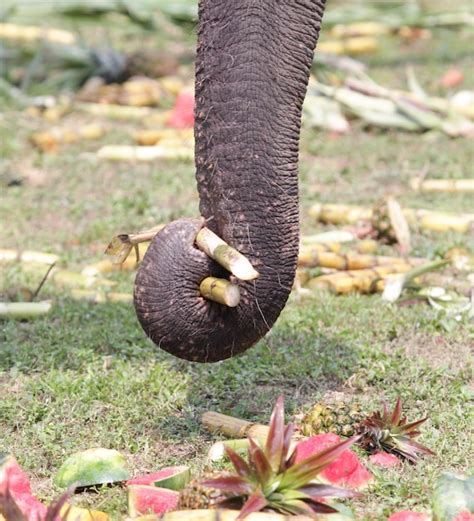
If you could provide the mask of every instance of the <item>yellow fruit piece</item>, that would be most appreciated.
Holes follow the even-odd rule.
[[[88,509],[65,504],[61,510],[61,516],[64,521],[109,521],[109,517],[106,513],[99,511],[92,510]]]

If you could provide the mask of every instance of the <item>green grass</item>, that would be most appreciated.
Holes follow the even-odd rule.
[[[400,394],[411,419],[430,415],[420,440],[437,451],[436,457],[423,459],[416,467],[406,464],[400,469],[387,471],[373,470],[378,480],[354,506],[362,519],[382,520],[395,509],[428,509],[434,480],[441,470],[467,471],[472,453],[471,419],[472,374],[468,359],[474,343],[474,325],[466,321],[447,333],[441,326],[437,312],[428,306],[398,307],[383,303],[378,295],[337,297],[323,292],[301,301],[293,296],[274,329],[263,341],[242,356],[214,365],[198,365],[180,361],[155,348],[143,335],[130,304],[96,305],[72,300],[66,292],[47,284],[41,296],[56,301],[51,315],[29,322],[0,321],[0,451],[13,452],[28,472],[40,497],[48,501],[58,492],[51,479],[67,455],[78,450],[99,446],[117,449],[124,453],[133,472],[142,473],[170,464],[189,463],[197,473],[206,467],[206,453],[214,437],[202,430],[199,420],[203,411],[213,409],[252,420],[267,421],[276,396],[285,394],[288,416],[306,410],[329,390],[341,390],[363,401],[369,412],[385,398],[391,403]],[[28,144],[28,135],[42,125],[3,101],[0,122],[1,173],[26,178],[20,186],[2,186],[0,245],[60,253],[62,266],[72,270],[101,259],[103,248],[115,233],[143,228],[184,215],[196,215],[199,207],[191,163],[164,162],[147,165],[111,164],[97,161],[94,154],[98,144],[93,142],[63,148],[57,155],[41,155]],[[472,195],[414,194],[408,187],[408,179],[427,167],[429,177],[472,177],[473,149],[470,140],[365,129],[355,121],[352,134],[334,139],[324,132],[304,131],[302,140],[301,199],[304,232],[322,229],[305,217],[306,208],[317,201],[371,204],[385,194],[395,194],[404,206],[472,212]],[[438,92],[436,81],[449,65],[462,68],[467,76],[463,88],[474,88],[474,78],[466,74],[473,63],[468,36],[444,30],[440,37],[403,51],[404,61],[413,58],[419,79],[430,92]],[[371,75],[390,86],[404,85],[404,67],[396,39],[390,39],[380,56],[371,58]],[[432,258],[456,245],[474,250],[474,236],[414,234],[414,253]],[[126,511],[125,491],[113,488],[75,498],[77,503],[108,511],[114,519],[121,519]],[[0,268],[0,291],[22,286],[34,287],[40,277],[23,273],[17,265]],[[109,121],[103,143],[131,143],[131,133],[137,126]],[[118,291],[132,291],[133,273],[111,274]],[[64,121],[76,124],[90,119],[74,112]],[[41,183],[34,182],[39,171],[44,176]]]

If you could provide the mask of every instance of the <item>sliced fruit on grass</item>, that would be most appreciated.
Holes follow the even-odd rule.
[[[127,481],[127,485],[148,485],[178,491],[184,488],[190,480],[190,470],[188,466],[175,466],[164,468],[156,472],[139,476]]]
[[[405,510],[403,511],[397,512],[391,515],[388,519],[388,521],[430,521],[429,514]]]
[[[109,521],[109,516],[105,513],[100,511],[92,510],[71,505],[65,504],[61,511],[62,521]]]
[[[194,124],[194,94],[191,92],[183,91],[178,96],[175,102],[175,104],[167,121],[167,126],[178,129],[191,128]]]
[[[381,467],[388,468],[396,467],[400,465],[400,460],[395,455],[383,452],[377,452],[369,457],[369,460],[373,465]]]
[[[125,459],[118,451],[104,448],[94,448],[72,454],[62,465],[55,478],[55,482],[57,486],[65,488],[73,484],[79,487],[83,487],[110,483],[127,480],[130,476],[127,468]]]
[[[343,484],[349,487],[358,489],[363,487],[369,483],[373,478],[371,474],[362,464],[354,452],[347,448],[338,458],[329,465],[326,468],[320,475],[322,479],[332,484]],[[320,434],[299,442],[296,448],[296,462],[301,461],[330,447],[342,441],[338,435],[331,433],[326,434]]]
[[[128,501],[129,515],[132,517],[151,513],[162,514],[176,508],[179,500],[179,493],[168,489],[145,485],[130,485],[128,488]]]
[[[442,473],[437,480],[434,491],[432,503],[433,517],[435,521],[455,521],[464,520],[463,515],[474,513],[474,476],[469,477],[451,473]],[[472,519],[472,517],[466,517],[466,519]]]
[[[30,482],[26,474],[21,468],[16,460],[13,456],[0,454],[0,519],[1,519],[3,499],[8,493],[22,513],[27,517],[28,521],[39,521],[43,520],[48,508],[42,503],[32,494]]]

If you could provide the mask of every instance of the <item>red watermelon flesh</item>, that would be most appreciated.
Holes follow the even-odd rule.
[[[466,511],[458,514],[453,520],[454,521],[474,521],[474,514]]]
[[[182,467],[178,466],[173,467],[167,467],[153,473],[138,476],[126,482],[127,485],[153,485],[157,481],[167,478],[181,471]]]
[[[370,456],[369,459],[370,463],[377,466],[388,468],[399,466],[401,462],[395,455],[383,452],[379,452]]]
[[[142,485],[130,485],[128,488],[128,497],[129,513],[131,517],[152,513],[161,514],[176,509],[179,499],[179,493],[171,490],[152,486]]]
[[[181,92],[176,99],[175,104],[167,121],[167,126],[180,129],[189,128],[193,127],[194,123],[194,94],[190,92]]]
[[[0,457],[0,493],[5,494],[8,488],[10,494],[22,512],[27,516],[29,521],[41,521],[45,516],[48,507],[43,504],[32,494],[29,480],[26,474],[21,468],[15,458],[11,456],[8,456],[2,460]]]
[[[370,472],[363,466],[354,452],[348,449],[346,450],[321,473],[321,478],[333,484],[340,485],[346,485],[352,488],[361,488],[373,479]],[[300,442],[296,448],[297,453],[296,458],[297,463],[341,441],[337,434],[327,433],[314,436]]]
[[[401,511],[393,514],[389,517],[388,521],[428,521],[431,519],[427,514],[423,513],[405,510],[406,511]]]

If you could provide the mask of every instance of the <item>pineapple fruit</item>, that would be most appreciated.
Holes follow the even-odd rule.
[[[304,417],[301,424],[301,431],[304,436],[312,436],[321,433],[334,433],[344,437],[349,437],[356,434],[358,424],[363,420],[364,416],[360,403],[349,403],[342,401],[331,404],[316,403]]]
[[[206,487],[200,484],[203,479],[212,479],[217,477],[217,473],[210,473],[199,479],[193,480],[180,492],[180,496],[177,508],[183,510],[206,509],[210,509],[216,507],[221,502],[228,498],[227,496],[217,489],[212,487]]]

